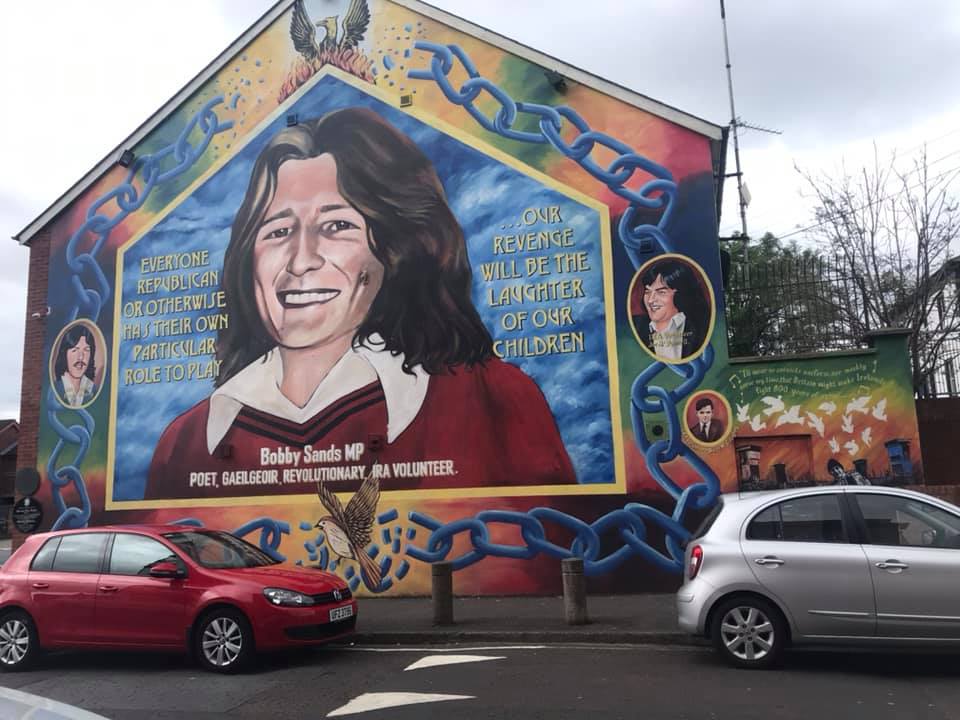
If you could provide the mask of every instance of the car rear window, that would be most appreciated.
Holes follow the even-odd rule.
[[[34,557],[31,566],[31,571],[48,571],[52,570],[53,563],[56,552],[60,542],[61,537],[54,537],[46,541]]]

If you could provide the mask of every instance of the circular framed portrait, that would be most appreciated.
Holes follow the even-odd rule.
[[[102,388],[106,370],[107,356],[106,342],[101,331],[91,320],[80,319],[70,323],[59,333],[53,346],[49,362],[50,383],[59,400],[66,408],[75,409],[85,408],[95,401]]]
[[[638,342],[654,359],[671,364],[687,362],[702,354],[710,340],[715,322],[716,305],[712,287],[703,268],[686,256],[675,254],[663,254],[652,259],[639,268],[632,281],[628,295],[628,313],[634,334]]]
[[[732,435],[733,428],[731,407],[727,399],[719,393],[711,390],[702,390],[692,394],[687,400],[684,410],[684,434],[689,441],[698,446],[709,448],[716,448],[725,444]]]

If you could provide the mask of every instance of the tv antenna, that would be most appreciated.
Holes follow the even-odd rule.
[[[781,131],[746,123],[737,116],[735,109],[732,75],[724,0],[720,0],[720,5],[723,35],[731,117],[730,126],[733,137],[736,173],[726,173],[725,177],[736,176],[737,182],[739,207],[743,242],[744,262],[748,261],[748,252],[747,248],[748,236],[746,209],[750,201],[749,193],[743,180],[739,149],[739,128],[780,135]]]

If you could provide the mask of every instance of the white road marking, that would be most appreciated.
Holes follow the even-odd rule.
[[[476,696],[399,692],[389,692],[385,693],[365,693],[351,700],[346,704],[328,713],[326,717],[332,717],[366,712],[374,710],[416,704],[455,700],[474,699]]]
[[[445,654],[447,655],[432,655],[424,657],[405,668],[405,671],[448,665],[470,663],[504,659],[505,656],[460,655]]]
[[[395,652],[422,652],[447,653],[461,653],[465,651],[493,651],[516,650],[535,650],[546,649],[548,645],[512,645],[444,648],[430,646],[393,647],[376,647],[354,646],[349,647],[327,646],[329,650],[338,651],[374,652],[388,653]]]
[[[24,719],[34,717],[42,717],[51,720],[108,720],[104,716],[46,698],[20,691],[0,687],[0,717],[12,720]]]

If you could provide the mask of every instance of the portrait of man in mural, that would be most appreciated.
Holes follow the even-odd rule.
[[[58,347],[55,352],[52,373],[52,382],[55,391],[66,407],[79,408],[88,405],[95,398],[98,391],[100,374],[96,362],[98,344],[94,333],[86,323],[81,321],[67,328],[60,338]]]
[[[731,434],[732,413],[729,403],[723,395],[712,390],[701,390],[695,392],[687,399],[684,410],[685,429],[684,434],[688,440],[709,450],[718,449]]]
[[[707,443],[711,443],[719,441],[724,433],[724,425],[721,420],[714,418],[714,405],[713,400],[709,397],[702,397],[696,401],[695,406],[698,421],[690,429],[693,436],[702,442]]]
[[[674,256],[655,259],[641,268],[634,282],[631,294],[631,317],[634,329],[640,342],[658,359],[668,362],[683,362],[698,354],[706,343],[713,310],[698,276],[702,271],[695,270],[690,261]]]
[[[328,477],[305,477],[304,486],[257,487],[258,494],[308,491],[318,479],[335,491],[357,488],[366,473],[379,472],[383,489],[567,484],[578,482],[549,406],[537,385],[520,369],[493,356],[491,336],[471,300],[472,276],[464,236],[432,163],[412,140],[367,108],[346,108],[277,132],[256,159],[244,200],[235,217],[222,272],[228,322],[216,340],[220,367],[213,394],[170,423],[157,445],[148,477],[147,497],[196,497],[223,491],[189,486],[190,473],[219,469],[344,464],[344,448],[363,446],[363,474],[339,485]]]

